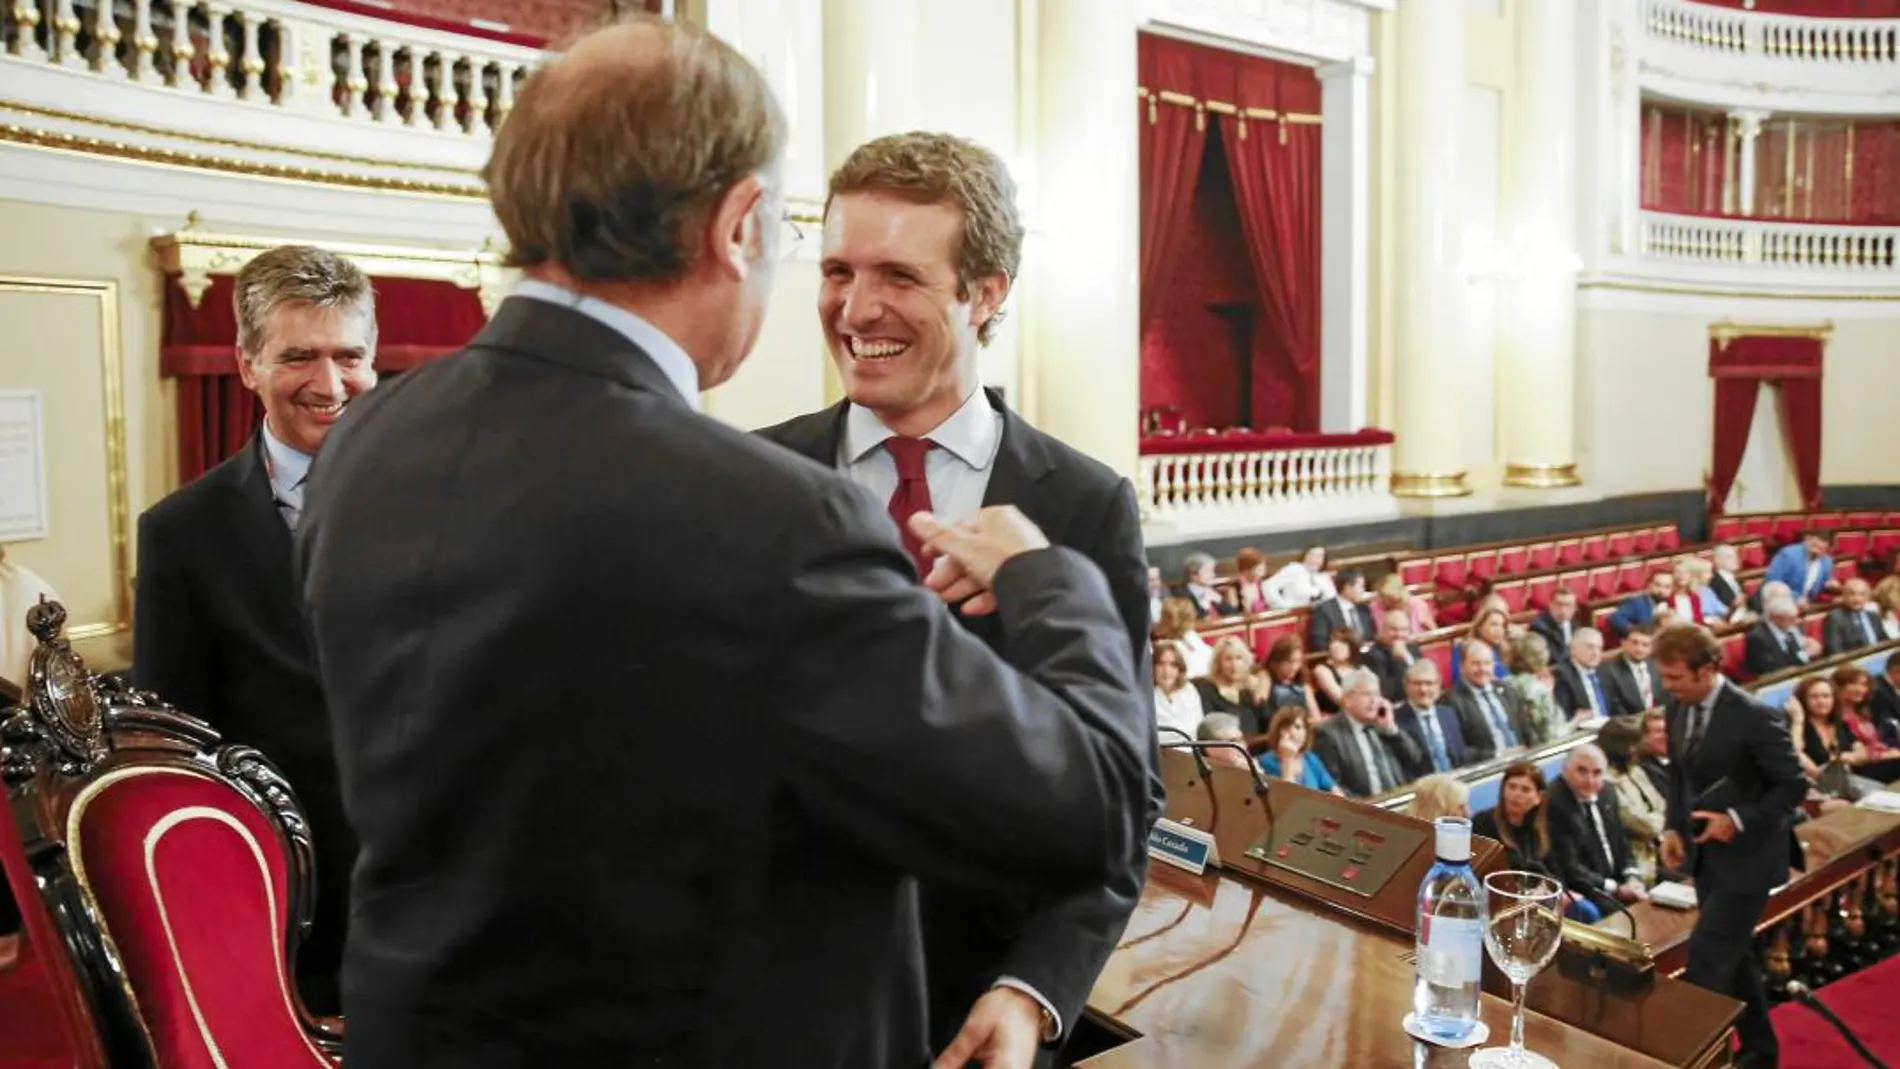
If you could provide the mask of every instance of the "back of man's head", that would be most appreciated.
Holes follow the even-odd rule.
[[[787,122],[765,79],[743,56],[702,28],[646,16],[636,16],[591,33],[524,83],[483,171],[495,213],[510,243],[506,263],[516,267],[556,266],[581,283],[667,283],[682,278],[696,265],[706,224],[721,196],[747,177],[773,169],[787,142]]]

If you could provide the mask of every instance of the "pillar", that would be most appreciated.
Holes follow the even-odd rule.
[[[1025,376],[1035,376],[1036,417],[1041,428],[1128,476],[1137,473],[1139,378],[1138,280],[1139,270],[1136,19],[1135,0],[1022,0],[1035,5],[1036,33],[1034,155],[1038,191],[1025,270],[1031,280]]]
[[[1737,211],[1740,215],[1756,215],[1757,161],[1757,140],[1763,125],[1770,115],[1766,110],[1738,109],[1729,114],[1737,122],[1739,138],[1739,185]]]
[[[1369,327],[1370,127],[1370,78],[1374,64],[1369,56],[1363,56],[1317,69],[1322,88],[1322,187],[1328,194],[1322,197],[1321,332],[1321,430],[1330,433],[1351,433],[1367,426],[1369,409],[1368,336]]]
[[[1395,216],[1396,273],[1394,381],[1396,451],[1392,490],[1402,497],[1449,497],[1469,494],[1461,458],[1463,433],[1452,413],[1458,411],[1461,381],[1461,314],[1465,297],[1459,238],[1458,147],[1464,67],[1465,0],[1407,0],[1398,7],[1396,32],[1398,176]]]
[[[1576,285],[1581,262],[1578,254],[1576,0],[1539,0],[1516,6],[1515,98],[1509,135],[1510,176],[1505,232],[1512,268],[1504,288],[1499,385],[1496,412],[1505,461],[1505,485],[1548,489],[1576,485],[1575,407]]]

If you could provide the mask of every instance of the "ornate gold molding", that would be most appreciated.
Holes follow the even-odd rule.
[[[98,303],[106,465],[107,519],[114,606],[113,617],[108,621],[74,624],[67,628],[67,637],[74,642],[124,633],[131,629],[132,602],[127,432],[125,415],[123,353],[118,285],[115,280],[64,279],[0,275],[0,292],[89,297]]]
[[[324,247],[349,258],[371,276],[439,280],[477,293],[486,311],[491,313],[505,294],[509,274],[501,264],[501,258],[485,243],[481,248],[464,251],[347,243],[320,242]],[[180,286],[195,309],[210,284],[210,276],[235,274],[249,260],[263,251],[300,240],[284,237],[219,234],[201,230],[195,211],[182,230],[153,237],[149,243],[158,267],[164,272],[178,274]]]
[[[1418,498],[1443,498],[1469,496],[1472,490],[1466,485],[1467,472],[1462,471],[1439,473],[1412,473],[1394,472],[1391,478],[1391,491],[1394,496]]]
[[[1727,320],[1709,324],[1709,337],[1716,342],[1719,348],[1724,348],[1736,338],[1747,336],[1794,337],[1817,339],[1825,344],[1830,339],[1834,326],[1830,320],[1817,325],[1790,325],[1737,323]]]
[[[1574,463],[1556,464],[1525,464],[1509,463],[1506,468],[1504,484],[1508,486],[1541,489],[1559,488],[1575,486],[1581,483]]]

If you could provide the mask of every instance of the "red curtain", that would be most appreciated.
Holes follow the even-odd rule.
[[[1733,8],[1743,8],[1765,13],[1834,18],[1900,18],[1900,0],[1698,0],[1698,2]]]
[[[1750,335],[1710,340],[1710,375],[1715,381],[1714,457],[1709,483],[1711,515],[1720,513],[1741,462],[1761,383],[1774,382],[1780,386],[1782,417],[1804,510],[1820,508],[1821,412],[1821,382],[1824,347],[1822,338],[1806,336]]]
[[[1206,143],[1204,110],[1158,100],[1159,93],[1194,85],[1194,47],[1171,39],[1139,34],[1139,77],[1148,94],[1140,100],[1139,141],[1142,206],[1140,244],[1140,329],[1146,331],[1160,309],[1181,250]]]
[[[160,375],[176,379],[180,480],[187,483],[242,448],[255,430],[262,411],[260,401],[242,385],[236,370],[236,323],[231,276],[215,276],[195,308],[173,275],[163,283]],[[486,318],[477,295],[445,281],[377,277],[373,282],[377,300],[378,341],[376,365],[380,372],[398,372],[461,348],[480,329]]]

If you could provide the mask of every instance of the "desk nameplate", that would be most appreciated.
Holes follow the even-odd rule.
[[[1430,830],[1379,820],[1346,806],[1328,805],[1314,799],[1302,799],[1276,820],[1269,832],[1247,850],[1247,856],[1366,898],[1375,897],[1431,836]]]

